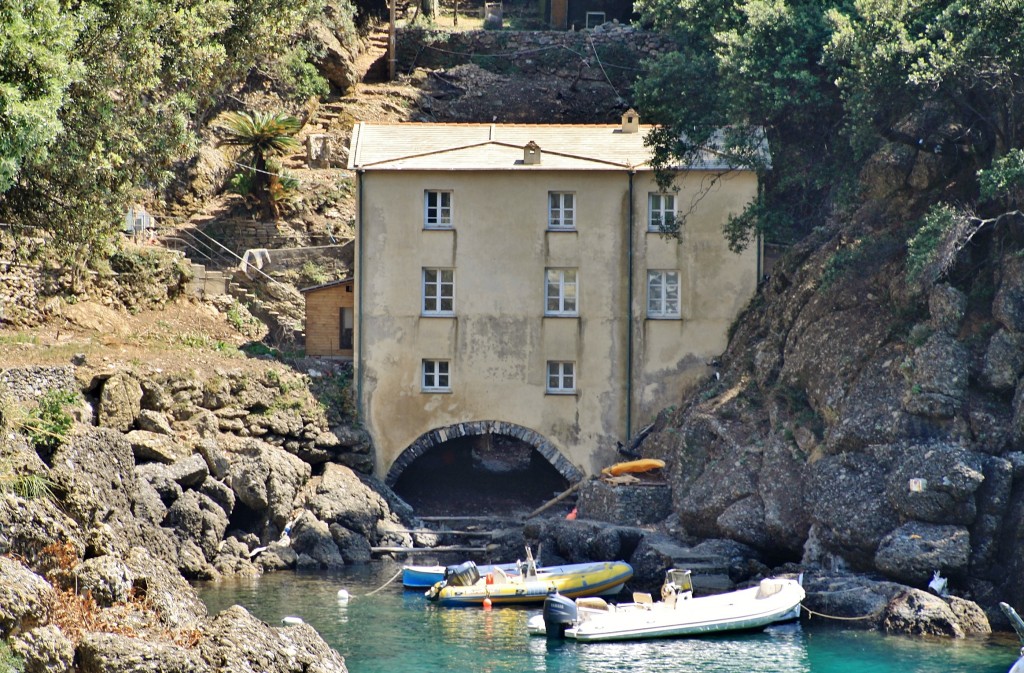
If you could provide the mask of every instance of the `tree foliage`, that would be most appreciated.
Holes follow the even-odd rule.
[[[252,69],[283,53],[308,18],[322,11],[324,0],[0,0],[0,114],[0,219],[51,230],[64,260],[84,264],[107,252],[107,243],[119,229],[124,210],[142,189],[153,190],[167,184],[174,166],[197,151],[197,133],[209,112],[222,101],[227,89]]]
[[[58,114],[66,90],[75,74],[75,69],[68,56],[75,39],[77,27],[73,18],[64,14],[55,0],[0,0],[0,132],[0,194],[12,185],[23,162],[44,157],[48,146],[62,129]]]
[[[952,156],[973,174],[1024,143],[1024,0],[639,0],[643,19],[674,36],[680,50],[653,60],[636,88],[640,109],[649,120],[665,125],[652,137],[657,167],[680,165],[714,140],[714,128],[764,128],[772,154],[772,170],[763,174],[764,196],[729,224],[727,235],[737,249],[761,231],[778,240],[810,230],[851,193],[862,162],[883,142],[905,143],[920,151]],[[734,133],[740,143],[728,149],[741,159],[744,139],[754,134]]]
[[[288,176],[282,176],[280,166],[271,162],[271,158],[295,150],[299,146],[295,136],[302,127],[300,120],[293,116],[283,113],[265,113],[257,111],[252,113],[246,112],[227,112],[221,121],[221,128],[226,134],[219,144],[242,147],[244,151],[243,156],[253,163],[244,172],[249,181],[248,192],[253,195],[261,207],[264,217],[276,219],[280,214],[281,205],[287,200],[289,190],[287,186]]]

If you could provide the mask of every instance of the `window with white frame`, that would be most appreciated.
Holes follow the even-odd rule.
[[[606,22],[606,16],[605,12],[600,12],[588,11],[585,16],[586,28],[594,28],[603,24]]]
[[[675,223],[675,196],[672,194],[656,193],[649,193],[648,226],[649,231],[656,232],[668,229],[672,229]]]
[[[547,269],[545,280],[545,314],[551,316],[577,316],[577,298],[578,292],[577,269]]]
[[[549,361],[547,364],[547,392],[555,394],[568,394],[576,392],[575,379],[575,363],[570,361]]]
[[[422,274],[423,297],[422,308],[423,315],[454,315],[454,273],[453,269],[424,268]]]
[[[425,392],[450,392],[451,388],[450,381],[450,362],[447,360],[428,360],[426,359],[422,361],[422,390]]]
[[[549,217],[548,228],[554,230],[570,230],[575,228],[575,202],[574,193],[568,192],[549,192]]]
[[[647,314],[649,318],[680,318],[680,275],[678,271],[672,270],[649,270],[648,274],[647,291]]]
[[[429,229],[452,228],[452,191],[436,191],[426,190],[424,198],[424,227]]]

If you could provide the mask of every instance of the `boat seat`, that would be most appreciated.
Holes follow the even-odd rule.
[[[599,597],[582,597],[575,600],[577,607],[595,610],[610,611],[611,607],[605,600]]]
[[[755,599],[763,599],[779,593],[783,588],[783,583],[769,579],[765,579],[760,582],[758,590],[755,596]]]
[[[633,599],[634,603],[643,605],[647,606],[653,604],[653,600],[650,593],[642,592],[633,592]]]
[[[495,584],[504,584],[508,583],[508,576],[506,572],[499,567],[494,567],[491,572]]]

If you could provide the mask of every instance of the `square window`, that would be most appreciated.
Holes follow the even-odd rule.
[[[571,230],[575,228],[575,199],[573,193],[565,192],[549,192],[549,215],[548,228],[554,230]]]
[[[586,28],[594,28],[603,24],[606,22],[606,16],[605,12],[598,12],[588,11],[585,16]]]
[[[431,229],[446,229],[452,227],[452,191],[433,191],[427,190],[425,194],[424,203],[424,228]]]
[[[563,361],[549,361],[547,364],[547,392],[554,394],[570,394],[576,392],[575,381],[575,363]]]
[[[680,276],[679,271],[653,270],[648,272],[647,295],[647,314],[649,318],[680,318]]]
[[[422,315],[449,316],[454,314],[454,271],[450,269],[436,269],[424,268],[422,278],[423,293],[422,308]]]
[[[422,390],[425,392],[451,392],[450,379],[450,362],[446,360],[422,360]]]
[[[577,273],[576,269],[547,269],[545,280],[545,315],[554,316],[577,316],[577,298],[578,294]]]
[[[670,231],[674,229],[676,216],[675,203],[675,198],[674,194],[652,193],[649,196],[649,207],[648,230],[652,232],[657,232]]]

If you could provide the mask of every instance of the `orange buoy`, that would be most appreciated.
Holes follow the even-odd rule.
[[[490,598],[489,597],[485,597],[485,598],[482,605],[484,611],[490,611],[492,608],[492,602]]]
[[[575,520],[577,517],[577,508],[573,508],[573,510],[569,512],[566,516],[566,520]]]

